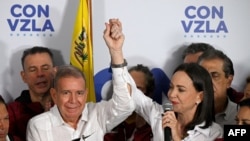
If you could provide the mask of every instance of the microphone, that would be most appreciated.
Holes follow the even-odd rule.
[[[164,137],[165,141],[171,141],[172,137],[171,136],[171,131],[170,127],[165,127],[164,132]],[[164,112],[169,111],[171,111],[173,109],[172,104],[173,103],[170,103],[169,101],[167,102],[164,104],[163,103],[163,108]]]

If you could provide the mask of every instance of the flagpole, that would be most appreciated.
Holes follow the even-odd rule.
[[[92,28],[93,30],[92,23],[92,0],[87,0],[88,9],[89,11],[88,10],[89,16],[89,25],[90,35],[92,40],[90,41],[92,46],[91,50],[92,54],[91,56],[92,58],[91,57],[92,63],[92,71],[93,75],[92,78],[93,76],[92,80],[93,84],[92,85],[94,86],[90,86],[93,88],[93,95],[95,95],[95,89],[94,85],[95,87],[94,78],[94,64],[93,59],[94,55],[93,51],[94,53],[93,49],[94,51],[93,40],[93,33]],[[95,97],[95,101],[92,102],[96,102],[96,95]]]
[[[89,12],[90,22],[90,29],[91,37],[92,41],[91,39],[92,45],[93,45],[92,39],[93,41],[93,37],[92,32],[93,34],[92,29],[92,0],[87,0]]]

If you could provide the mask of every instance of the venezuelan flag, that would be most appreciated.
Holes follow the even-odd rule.
[[[88,0],[80,0],[78,8],[77,15],[75,21],[73,34],[71,46],[70,59],[70,64],[74,66],[75,66],[83,71],[86,77],[86,85],[89,91],[87,102],[96,102],[95,90],[94,85],[94,80],[93,59],[93,55],[92,40],[92,36],[91,31],[92,33],[91,20],[91,9],[90,4]]]

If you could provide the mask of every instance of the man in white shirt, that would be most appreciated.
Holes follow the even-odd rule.
[[[88,92],[85,82],[85,77],[80,70],[72,66],[62,66],[58,68],[54,82],[54,88],[51,88],[51,95],[55,104],[50,110],[31,119],[28,124],[27,131],[27,140],[30,141],[96,141],[102,141],[105,133],[112,130],[117,125],[128,117],[135,109],[133,101],[130,95],[131,93],[130,83],[132,80],[127,70],[126,65],[127,65],[126,61],[123,57],[122,51],[122,47],[124,40],[124,36],[120,29],[122,29],[120,21],[117,19],[110,19],[109,23],[105,23],[106,27],[104,34],[104,38],[109,50],[111,58],[111,64],[113,79],[113,86],[114,92],[111,100],[107,101],[102,101],[98,103],[86,103]]]

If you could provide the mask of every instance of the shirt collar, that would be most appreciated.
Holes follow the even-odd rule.
[[[188,130],[190,131],[186,132],[190,135],[188,136],[192,136],[197,132],[198,132],[205,135],[207,137],[209,137],[210,131],[210,127],[211,129],[210,125],[208,128],[204,129],[200,128],[203,127],[205,124],[205,122],[202,122],[201,124],[194,126],[196,127],[192,130]]]
[[[61,115],[58,109],[57,105],[55,105],[50,109],[50,113],[51,111],[52,113],[56,118],[58,120],[53,121],[52,124],[56,125],[54,126],[59,126],[64,124],[65,123],[61,116]]]
[[[89,113],[88,112],[88,107],[87,109],[88,105],[89,104],[85,104],[84,111],[83,109],[82,115],[80,120],[84,121],[88,121],[88,117]]]
[[[59,126],[65,124],[66,124],[62,117],[60,113],[57,105],[54,105],[50,110],[53,114],[54,115],[57,117],[57,120],[56,120],[52,123],[57,126]],[[82,121],[88,121],[88,115],[87,104],[86,104],[84,109],[82,113],[82,115],[80,119]]]
[[[233,106],[234,104],[229,98],[226,99],[229,101],[227,102],[227,106],[224,112],[225,115],[224,117],[226,120],[229,120],[230,117],[230,114],[229,114],[232,110],[234,110],[233,107],[235,107]],[[236,110],[236,109],[235,110]]]

